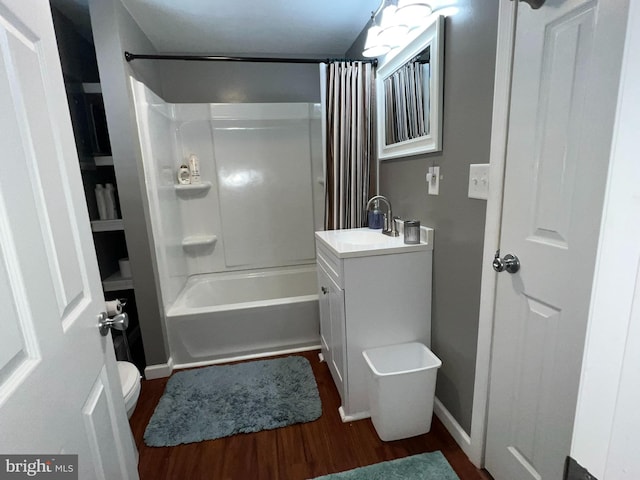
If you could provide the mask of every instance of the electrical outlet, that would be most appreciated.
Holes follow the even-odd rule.
[[[489,164],[471,164],[470,167],[468,193],[468,197],[478,199],[487,200],[489,191]]]

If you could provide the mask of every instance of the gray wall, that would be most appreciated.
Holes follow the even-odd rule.
[[[479,0],[459,0],[456,5],[460,8],[459,13],[446,19],[445,28],[443,137],[443,149],[441,153],[409,157],[380,163],[380,193],[388,196],[397,215],[419,219],[422,223],[435,229],[433,276],[432,349],[444,362],[438,374],[436,395],[463,428],[470,433],[471,423],[479,308],[481,273],[482,257],[486,202],[467,198],[469,163],[489,163],[492,106],[497,26],[498,3]],[[439,196],[428,196],[425,175],[430,165],[439,165],[442,178]],[[355,56],[361,53],[364,36],[346,54]]]
[[[157,92],[162,92],[154,62],[138,61],[128,65],[124,60],[123,51],[127,50],[137,53],[156,53],[151,44],[119,0],[90,0],[91,21],[113,155],[121,209],[125,227],[127,246],[131,264],[137,305],[147,365],[167,363],[169,352],[162,317],[159,289],[155,279],[154,245],[149,221],[148,208],[144,196],[144,177],[139,142],[129,86],[129,74],[133,75]]]
[[[281,102],[308,102],[315,103],[320,101],[319,67],[315,64],[291,64],[212,62],[161,61],[157,63],[161,77],[163,97],[169,103],[232,103],[245,102],[258,103]]]
[[[366,39],[368,27],[368,20],[364,24],[363,29],[350,47],[345,54],[345,58],[350,59],[364,59],[362,53]]]

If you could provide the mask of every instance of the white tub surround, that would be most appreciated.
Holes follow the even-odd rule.
[[[315,180],[322,174],[322,133],[319,108],[315,104],[299,103],[257,104],[169,104],[137,80],[132,79],[137,124],[140,134],[146,185],[164,308],[169,311],[190,276],[204,274],[310,264],[315,261],[314,232],[323,221],[324,188]],[[199,159],[200,184],[178,185],[177,171],[193,154]]]
[[[314,230],[322,228],[324,191],[317,179],[323,176],[322,147],[322,130],[319,105],[303,103],[253,104],[169,104],[142,84],[131,78],[137,123],[140,134],[147,198],[150,212],[158,275],[165,314],[165,326],[173,365],[156,365],[149,373],[159,375],[172,369],[320,346],[315,264]],[[196,184],[178,185],[177,171],[194,155],[198,158],[200,182]]]
[[[238,272],[192,276],[167,315],[167,330],[175,369],[217,363],[243,358],[272,355],[297,350],[319,348],[319,336],[318,297],[316,291],[316,265],[265,270],[257,272]]]
[[[412,342],[419,342],[430,347],[431,329],[431,297],[433,229],[421,227],[421,244],[405,245],[402,237],[386,237],[380,230],[360,229],[316,232],[322,355],[328,365],[342,401],[339,411],[344,422],[370,417],[366,381],[368,373],[362,354],[364,350],[381,346]]]

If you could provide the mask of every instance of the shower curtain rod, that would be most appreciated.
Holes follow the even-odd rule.
[[[124,54],[127,63],[137,59],[168,60],[201,61],[226,61],[243,62],[266,63],[291,63],[308,64],[329,63],[332,61],[361,61],[365,63],[372,63],[374,67],[378,64],[377,59],[368,60],[362,59],[355,60],[345,59],[320,59],[298,58],[259,57],[218,56],[202,55],[184,55],[162,54],[136,54],[125,51]]]

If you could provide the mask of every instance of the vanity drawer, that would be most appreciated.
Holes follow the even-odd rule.
[[[342,260],[331,253],[321,242],[317,242],[317,262],[325,269],[327,273],[338,286],[342,289],[344,288],[343,281],[343,264]]]

